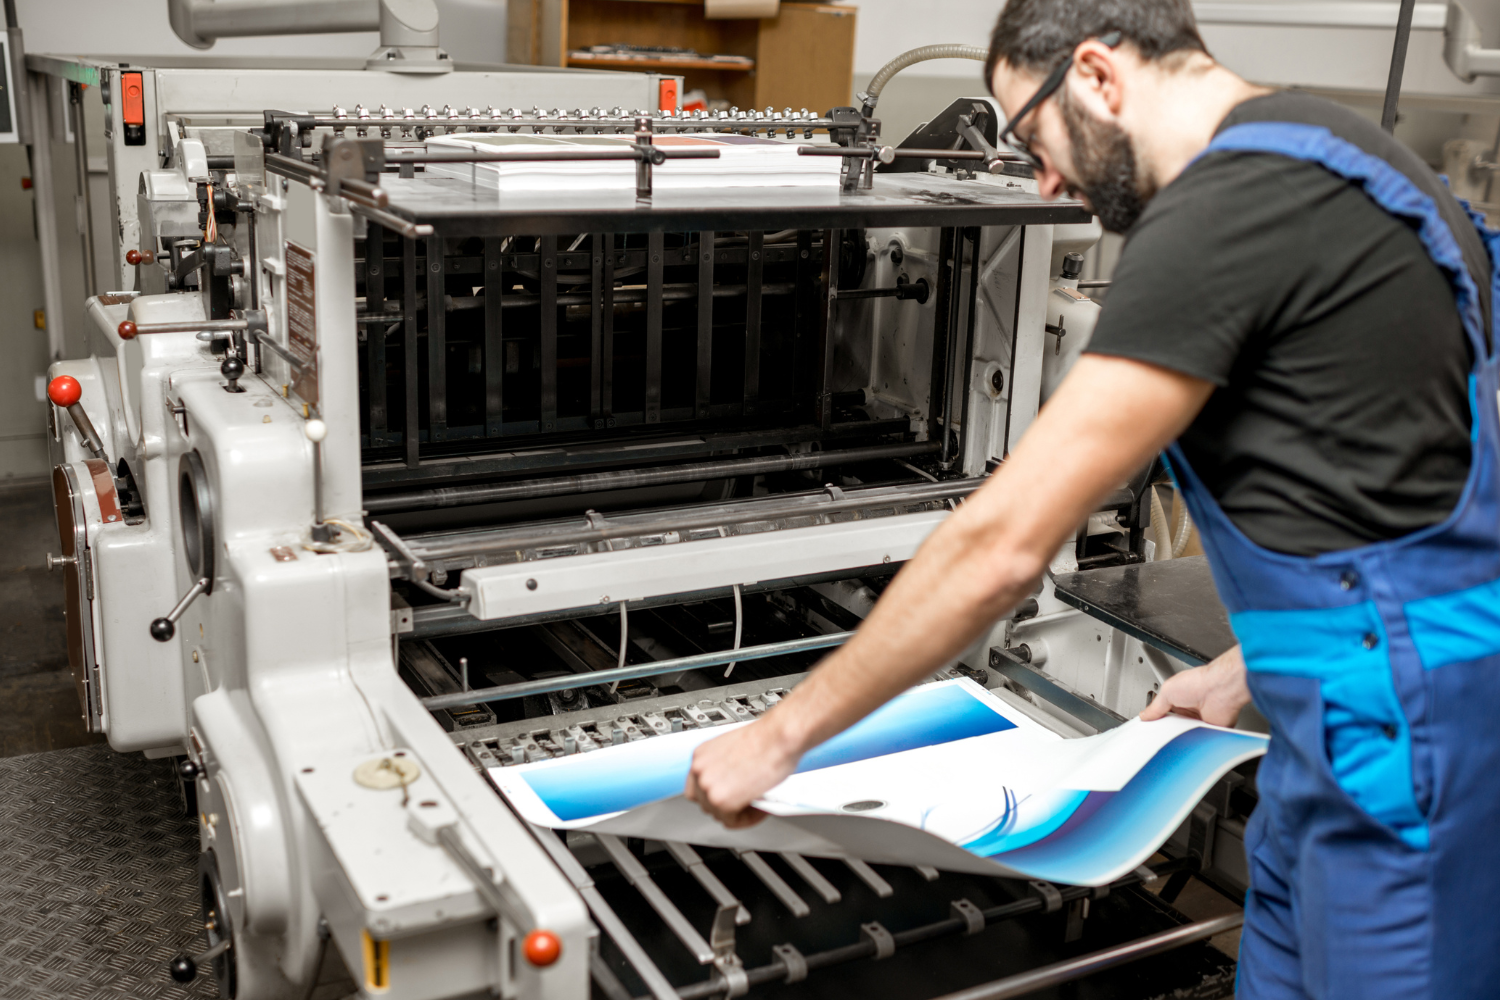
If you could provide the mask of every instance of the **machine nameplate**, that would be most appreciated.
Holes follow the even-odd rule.
[[[318,379],[314,261],[312,251],[288,241],[285,245],[287,317],[289,347],[303,367],[294,374],[292,390],[307,403],[316,406],[319,400]]]

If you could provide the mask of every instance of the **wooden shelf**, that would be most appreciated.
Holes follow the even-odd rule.
[[[670,71],[703,70],[738,72],[748,72],[754,69],[754,60],[727,62],[698,57],[620,58],[605,56],[594,56],[590,57],[570,55],[567,62],[568,67],[618,70],[622,71],[643,70],[661,70]]]

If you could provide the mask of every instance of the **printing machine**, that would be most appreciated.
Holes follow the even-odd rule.
[[[1099,233],[1077,204],[1040,201],[1026,168],[993,149],[998,109],[986,100],[959,101],[902,144],[883,144],[878,121],[851,108],[684,115],[658,110],[656,75],[496,69],[435,73],[30,56],[33,85],[58,77],[105,93],[114,269],[88,297],[89,355],[53,364],[50,430],[72,665],[86,723],[119,750],[174,757],[200,823],[206,950],[173,965],[180,979],[210,967],[222,996],[252,999],[308,996],[330,939],[363,996],[544,998],[871,995],[925,997],[1003,975],[1045,987],[1104,967],[1098,948],[1176,952],[1073,987],[1077,996],[1230,995],[1234,965],[1169,905],[1190,874],[1243,890],[1234,844],[1247,793],[1238,774],[1214,793],[1155,865],[1103,890],[1001,880],[573,835],[527,827],[486,781],[486,769],[756,717],[863,618],[901,564],[1006,454],[1085,342],[1097,306],[1077,289],[1076,257]],[[1117,492],[1055,561],[1048,583],[941,676],[969,676],[1066,736],[1094,733],[1140,710],[1178,660],[1203,660],[1229,643],[1210,628],[1199,652],[1173,643],[1062,580],[1150,571],[1148,470]],[[630,133],[636,192],[503,194],[432,165],[465,155],[426,141],[448,133]],[[789,136],[843,162],[839,188],[652,189],[674,163],[653,140],[685,131]]]

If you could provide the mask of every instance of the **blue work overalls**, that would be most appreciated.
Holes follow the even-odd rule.
[[[1475,359],[1471,374],[1472,458],[1467,484],[1454,511],[1441,523],[1396,539],[1306,558],[1260,548],[1231,523],[1174,444],[1168,459],[1201,536],[1243,653],[1254,702],[1272,724],[1272,741],[1258,773],[1260,801],[1245,831],[1250,881],[1241,947],[1238,995],[1245,1000],[1423,998],[1448,1000],[1500,996],[1500,472],[1497,368],[1476,287],[1456,240],[1432,199],[1392,165],[1315,125],[1259,121],[1225,129],[1208,149],[1277,154],[1316,163],[1356,184],[1385,211],[1411,222],[1430,256],[1449,278]],[[1500,258],[1500,237],[1475,220],[1491,261]]]

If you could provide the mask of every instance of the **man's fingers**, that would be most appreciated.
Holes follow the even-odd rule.
[[[720,820],[727,829],[743,829],[751,827],[759,823],[766,817],[766,813],[754,807],[747,807],[737,812],[726,816]]]

